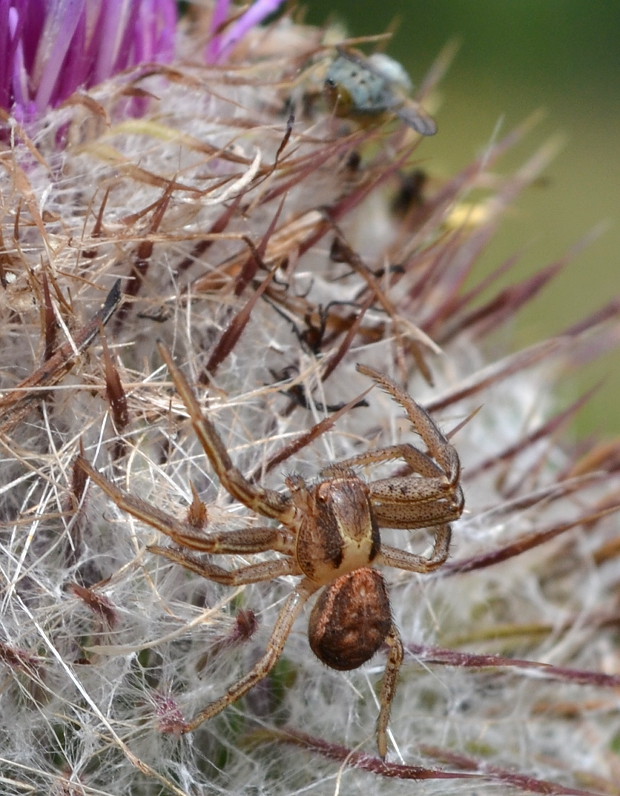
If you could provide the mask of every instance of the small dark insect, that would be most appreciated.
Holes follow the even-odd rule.
[[[394,213],[401,216],[406,214],[413,208],[424,206],[424,190],[429,177],[423,169],[417,168],[409,173],[401,176],[401,183],[398,191],[391,201],[391,208]]]
[[[376,565],[390,566],[413,572],[431,572],[443,564],[448,556],[451,534],[450,522],[460,517],[465,503],[459,482],[460,464],[456,451],[425,410],[384,375],[360,364],[357,370],[372,379],[404,408],[410,422],[427,446],[425,453],[407,442],[365,452],[325,467],[317,483],[308,484],[299,475],[285,478],[286,493],[251,484],[234,465],[213,423],[207,418],[189,384],[165,347],[159,349],[188,413],[195,432],[223,487],[242,504],[277,524],[221,532],[197,533],[196,528],[117,488],[83,458],[78,457],[78,466],[124,510],[165,534],[181,547],[214,555],[249,555],[273,550],[281,557],[228,569],[178,550],[156,546],[149,549],[213,581],[233,586],[269,580],[284,575],[300,576],[300,581],[286,599],[278,617],[265,653],[252,669],[182,727],[188,733],[229,706],[269,674],[280,657],[293,626],[309,597],[321,591],[310,615],[308,633],[311,648],[320,660],[336,670],[351,670],[363,665],[386,643],[389,650],[381,691],[377,733],[378,754],[387,755],[387,728],[404,651],[400,635],[392,619],[386,584]],[[382,544],[380,527],[410,530],[429,527],[434,533],[433,549],[428,557]],[[355,473],[354,468],[398,460],[404,461],[410,473],[366,482]]]
[[[405,69],[396,61],[383,53],[376,53],[367,58],[360,53],[339,48],[337,56],[330,66],[325,79],[325,92],[337,116],[358,118],[362,123],[377,124],[392,116],[398,117],[414,130],[425,136],[434,135],[437,131],[436,123],[421,107],[406,95],[411,89],[411,83]]]

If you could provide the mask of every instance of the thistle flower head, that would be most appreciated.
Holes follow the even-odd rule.
[[[139,793],[407,793],[434,794],[457,793],[609,793],[617,765],[617,568],[618,443],[577,448],[560,434],[584,400],[561,406],[556,387],[579,362],[617,344],[620,303],[614,299],[597,314],[521,352],[502,352],[498,333],[566,265],[567,257],[502,290],[496,286],[513,261],[482,281],[475,276],[477,259],[518,197],[546,166],[554,148],[544,144],[515,174],[501,175],[502,156],[532,128],[528,121],[447,180],[432,173],[432,142],[396,120],[363,128],[326,110],[315,78],[329,54],[322,33],[284,18],[262,30],[250,27],[235,50],[220,40],[206,65],[183,56],[204,50],[200,24],[177,34],[178,61],[131,75],[115,76],[84,91],[83,101],[48,109],[0,152],[4,181],[0,219],[0,457],[2,469],[0,545],[0,748],[2,776],[22,791],[54,787],[60,792]],[[155,553],[163,537],[95,485],[75,463],[80,454],[122,490],[202,535],[267,524],[226,492],[207,461],[159,353],[163,340],[220,434],[233,464],[252,483],[285,493],[291,471],[313,481],[330,462],[415,438],[398,407],[356,372],[358,361],[387,373],[429,410],[460,454],[467,511],[455,525],[451,559],[432,576],[386,569],[393,611],[406,651],[392,714],[388,761],[374,755],[377,686],[385,665],[384,651],[350,674],[330,670],[309,654],[304,621],[297,623],[275,668],[246,697],[189,735],[184,723],[251,668],[265,647],[282,603],[300,579],[290,577],[234,587],[200,575],[200,565],[243,568],[257,556],[198,556],[193,571]],[[424,554],[429,541],[424,531],[382,530],[382,543]],[[117,117],[112,111],[127,91],[152,97],[143,117]],[[369,480],[395,474],[388,462],[362,475]],[[426,84],[430,92],[444,65],[441,57]],[[210,16],[214,36],[230,29]]]

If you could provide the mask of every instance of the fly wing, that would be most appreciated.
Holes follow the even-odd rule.
[[[437,125],[434,119],[427,114],[419,105],[409,100],[400,107],[394,110],[397,116],[410,127],[422,135],[427,136],[435,135],[437,131]]]

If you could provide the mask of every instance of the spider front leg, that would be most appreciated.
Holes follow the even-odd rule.
[[[448,481],[444,472],[429,456],[406,442],[384,448],[368,451],[330,465],[320,472],[323,477],[332,477],[337,475],[344,469],[378,464],[402,459],[419,478],[410,475],[389,477],[370,482],[371,497],[393,503],[408,503],[414,498],[417,504],[435,502],[441,498],[449,497],[455,490],[455,485]]]
[[[190,526],[152,504],[131,495],[118,488],[90,464],[83,456],[79,455],[74,463],[115,502],[119,508],[171,538],[176,543],[194,550],[216,554],[239,555],[263,552],[270,550],[292,556],[295,549],[295,538],[293,533],[284,527],[253,527],[212,533],[198,534]]]
[[[322,469],[321,476],[328,477],[335,475],[343,468],[359,467],[403,459],[413,472],[432,478],[440,479],[445,482],[445,473],[429,456],[408,443],[402,443],[357,454],[347,459],[336,462]]]
[[[172,378],[176,388],[188,412],[194,430],[221,483],[228,492],[247,507],[265,516],[277,520],[286,526],[294,522],[295,510],[287,496],[279,492],[250,483],[234,465],[214,425],[202,410],[193,391],[184,375],[176,365],[169,350],[160,342],[158,348]]]
[[[392,476],[369,482],[369,496],[374,516],[379,526],[410,530],[429,527],[434,534],[434,545],[430,556],[422,556],[383,545],[378,561],[387,565],[415,572],[429,572],[438,568],[447,559],[451,538],[450,522],[461,517],[464,504],[463,492],[459,484],[460,462],[456,451],[428,413],[386,376],[366,366],[357,365],[358,371],[370,377],[393,397],[406,411],[409,420],[428,448],[424,453],[407,442],[359,454],[326,468],[322,475],[328,476],[353,467],[403,460],[410,470],[410,474]]]
[[[460,474],[460,462],[457,452],[437,426],[429,414],[406,393],[384,375],[367,366],[359,364],[356,367],[359,372],[370,377],[387,392],[404,408],[412,425],[428,447],[428,451],[438,464],[448,484],[455,485],[458,481]]]
[[[438,490],[418,478],[408,476],[383,479],[369,483],[370,497],[379,526],[409,530],[444,524],[458,519],[463,512],[464,500],[461,488],[457,487],[447,493],[443,488]]]
[[[413,472],[409,475],[388,477],[370,482],[370,496],[378,523],[387,527],[410,529],[443,525],[460,517],[463,510],[464,500],[462,490],[459,484],[460,464],[457,452],[426,411],[387,377],[366,366],[358,365],[356,369],[372,378],[396,400],[406,410],[408,418],[428,448],[428,453],[424,453],[408,443],[404,443],[364,453],[340,463],[341,466],[358,466],[402,459]],[[449,531],[442,534],[442,540]]]

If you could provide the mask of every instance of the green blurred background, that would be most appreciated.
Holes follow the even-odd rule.
[[[486,271],[517,250],[523,253],[520,273],[529,273],[561,256],[595,227],[605,222],[603,233],[569,265],[568,269],[521,315],[515,333],[515,347],[560,331],[620,293],[620,102],[620,3],[609,0],[420,0],[334,0],[306,0],[307,21],[320,25],[333,18],[344,22],[351,36],[373,34],[386,30],[396,18],[399,24],[387,51],[407,67],[415,83],[420,81],[442,47],[457,37],[461,48],[441,88],[441,107],[436,115],[440,134],[422,144],[428,170],[441,176],[455,172],[477,155],[498,131],[504,133],[539,108],[547,115],[510,158],[499,164],[502,172],[526,159],[544,140],[560,132],[566,143],[545,174],[545,179],[524,194],[480,264]],[[566,385],[565,401],[602,379],[603,385],[575,424],[580,435],[595,432],[608,437],[620,433],[620,349],[586,368]]]

